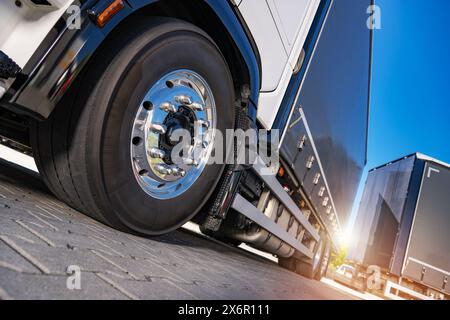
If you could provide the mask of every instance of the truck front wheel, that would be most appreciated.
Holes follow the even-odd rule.
[[[234,86],[227,63],[211,38],[201,30],[190,24],[174,19],[157,18],[150,21],[141,21],[116,32],[95,55],[84,73],[47,121],[34,124],[32,135],[34,155],[40,172],[50,189],[62,200],[88,215],[119,229],[153,235],[163,234],[177,228],[190,219],[201,209],[212,193],[224,169],[224,164],[208,164],[213,150],[226,147],[216,145],[216,132],[234,128]],[[192,133],[177,162],[172,157],[174,149],[185,137],[176,136],[182,132]]]

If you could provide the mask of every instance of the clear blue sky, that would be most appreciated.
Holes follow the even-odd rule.
[[[368,156],[368,162],[362,182],[363,185],[366,178],[367,170],[415,152],[421,152],[450,164],[450,26],[449,22],[450,0],[376,0],[376,4],[380,7],[382,28],[374,32],[373,71]],[[359,203],[362,188],[361,186],[354,211]]]

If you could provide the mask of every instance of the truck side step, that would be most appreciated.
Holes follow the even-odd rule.
[[[288,209],[291,214],[295,216],[298,221],[314,239],[319,242],[320,236],[318,232],[311,224],[307,219],[300,209],[295,203],[289,195],[278,181],[275,175],[271,175],[261,174],[263,168],[263,161],[260,157],[254,165],[253,168],[258,176],[262,179],[284,206]]]
[[[0,78],[5,79],[14,78],[21,72],[21,68],[10,58],[2,51],[0,51]]]
[[[268,231],[309,258],[313,257],[314,253],[301,243],[298,240],[283,229],[276,223],[263,214],[259,209],[254,206],[240,195],[237,194],[233,203],[232,208],[242,214],[256,223],[260,226]]]
[[[253,167],[255,173],[264,183],[270,192],[268,194],[277,199],[282,211],[285,210],[290,218],[288,230],[282,227],[283,223],[277,222],[278,218],[273,219],[273,214],[266,214],[263,210],[260,205],[256,206],[246,199],[242,195],[238,193],[233,201],[232,208],[248,218],[277,238],[307,257],[312,258],[314,254],[311,247],[309,248],[302,243],[303,235],[299,238],[297,233],[297,237],[289,231],[290,227],[295,222],[290,222],[295,220],[303,229],[302,233],[307,232],[310,238],[317,242],[321,241],[319,233],[313,225],[309,222],[307,217],[296,204],[289,194],[286,192],[274,174],[264,174],[262,169],[266,169],[263,159],[259,157]],[[251,242],[257,240],[253,239]],[[277,211],[277,217],[279,216]]]

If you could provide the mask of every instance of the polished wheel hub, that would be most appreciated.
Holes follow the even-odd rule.
[[[147,93],[139,108],[134,121],[131,142],[131,158],[134,174],[139,184],[144,191],[154,198],[165,199],[175,198],[190,188],[202,173],[210,158],[215,135],[216,121],[216,108],[211,89],[205,80],[195,72],[188,70],[178,70],[163,76]],[[181,144],[184,146],[180,154],[175,154],[181,149],[176,147]],[[181,137],[180,132],[185,132]]]

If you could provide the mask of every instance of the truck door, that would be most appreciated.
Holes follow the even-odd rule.
[[[319,2],[319,0],[243,0],[238,7],[254,38],[260,52],[262,67],[262,92],[270,92],[276,90],[280,82],[288,63],[300,30],[312,2]],[[297,55],[297,59],[301,50],[301,45]]]
[[[258,48],[261,59],[262,69],[262,91],[272,91],[276,89],[281,78],[288,59],[283,43],[281,39],[276,25],[266,1],[256,0],[243,0],[239,6],[239,10],[249,28]]]
[[[260,53],[262,68],[262,84],[258,110],[258,119],[264,127],[271,128],[292,76],[293,72],[301,53],[305,41],[321,0],[242,0],[239,5],[239,10],[247,25],[254,39]]]
[[[288,56],[290,56],[295,42],[298,37],[301,27],[305,19],[308,9],[312,2],[318,2],[320,1],[306,0],[267,0],[271,12],[274,19],[286,52]]]

